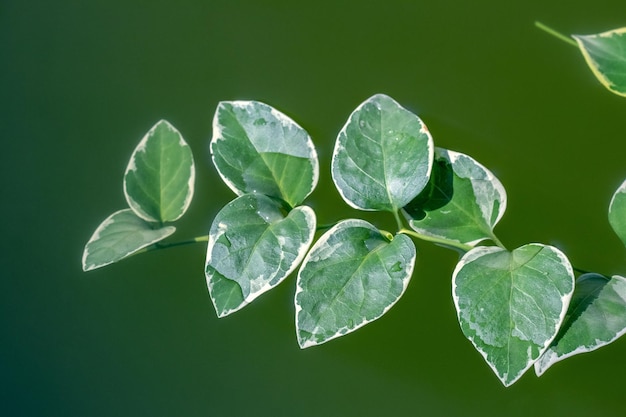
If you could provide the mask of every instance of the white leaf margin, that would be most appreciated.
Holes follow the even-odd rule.
[[[606,77],[605,73],[599,71],[599,65],[595,59],[590,54],[585,42],[592,42],[597,39],[608,38],[614,35],[622,35],[626,34],[626,27],[624,27],[595,34],[587,35],[571,35],[578,45],[581,52],[587,64],[600,83],[613,93],[621,96],[626,97],[626,93],[617,89],[615,85]],[[616,57],[621,59],[626,61],[626,57],[622,56]]]
[[[219,116],[221,109],[225,109],[225,105],[230,105],[248,112],[248,107],[257,106],[269,110],[270,114],[284,127],[292,126],[305,132],[307,137],[306,144],[308,152],[300,154],[288,153],[291,156],[306,158],[310,161],[313,169],[313,177],[310,189],[307,192],[305,198],[309,196],[317,186],[319,179],[319,158],[311,137],[308,132],[292,119],[272,106],[261,101],[249,100],[236,100],[232,101],[222,101],[218,103],[212,122],[212,128],[213,134],[209,146],[213,164],[222,180],[237,196],[241,196],[250,192],[254,192],[254,190],[245,191],[238,188],[228,177],[223,174],[215,160],[213,147],[215,143],[225,140],[222,127],[219,121]],[[275,151],[277,150],[259,149],[256,143],[250,141],[253,147],[259,152]]]
[[[621,229],[619,232],[613,222],[615,206],[617,198],[626,193],[626,181],[625,179],[614,193],[609,204],[608,213],[609,224],[616,235],[622,240],[622,233]],[[621,242],[626,245],[626,240]]]
[[[192,153],[190,147],[181,134],[174,126],[165,119],[161,119],[143,136],[140,142],[134,150],[128,163],[124,175],[124,179],[129,172],[136,170],[135,160],[138,153],[145,153],[148,143],[153,136],[155,132],[159,127],[164,126],[178,137],[178,145],[182,148],[187,148],[191,154],[191,162],[189,176],[187,184],[188,191],[183,202],[180,215],[169,221],[175,221],[181,218],[185,213],[190,205],[193,198],[195,185],[195,165]],[[134,200],[128,193],[127,189],[126,180],[123,184],[124,195],[130,208],[134,211],[137,216],[149,222],[160,222],[160,220],[151,216],[141,208],[141,204]]]
[[[337,136],[331,160],[331,176],[337,190],[344,201],[352,208],[363,211],[380,211],[377,209],[367,208],[359,205],[347,196],[336,176],[334,165],[339,153],[345,149],[345,140],[340,142],[340,138],[347,138],[346,132],[348,128],[353,122],[354,117],[361,112],[362,108],[370,104],[374,104],[378,110],[382,110],[377,100],[382,99],[389,100],[400,110],[410,113],[417,118],[420,124],[420,128],[419,133],[427,136],[428,152],[428,157],[429,165],[427,169],[428,175],[430,178],[434,161],[434,156],[435,148],[433,138],[426,124],[420,117],[403,106],[393,98],[385,94],[380,93],[374,95],[363,102],[352,112]],[[422,190],[418,191],[417,196],[424,188],[428,184],[428,179],[423,185]],[[341,182],[345,183],[342,177]],[[390,203],[392,203],[390,195]]]
[[[299,270],[296,282],[296,291],[294,297],[296,329],[299,321],[298,318],[302,308],[298,302],[298,295],[304,291],[301,285],[301,271],[313,256],[319,256],[316,252],[326,244],[328,240],[337,229],[342,228],[355,227],[368,228],[384,236],[377,228],[367,221],[360,219],[347,219],[339,222],[321,236],[310,250],[304,259]],[[411,280],[417,256],[417,252],[413,243],[405,234],[400,234],[395,237],[403,236],[408,239],[413,246],[413,255],[410,261],[405,264],[405,277],[402,281],[402,291],[394,302],[385,307],[380,315],[370,320],[364,320],[360,323],[349,329],[341,328],[331,337],[326,339],[320,344],[310,340],[306,341],[301,340],[299,332],[296,332],[298,343],[301,349],[319,345],[353,332],[380,318],[388,312],[403,296]],[[331,256],[332,252],[324,258],[325,259]]]
[[[540,376],[548,370],[553,365],[565,359],[583,353],[588,353],[610,344],[625,334],[626,334],[626,327],[623,329],[610,339],[605,341],[597,339],[592,346],[582,346],[564,355],[559,355],[555,352],[545,351],[535,363],[534,367],[536,375]],[[614,275],[610,278],[622,281],[623,284],[626,283],[626,278],[618,275]],[[626,303],[626,294],[624,294],[624,300]]]
[[[498,194],[500,203],[498,209],[498,213],[492,224],[491,219],[493,215],[493,205],[486,205],[476,200],[482,214],[483,218],[490,227],[492,231],[499,222],[505,213],[508,199],[505,188],[501,182],[489,169],[469,155],[441,148],[436,148],[437,155],[447,159],[453,166],[454,174],[460,178],[470,180],[476,198],[477,193],[483,191],[478,189],[478,185],[475,180],[482,181],[486,181],[493,186],[494,191]],[[471,246],[474,246],[483,241],[491,238],[485,237],[468,242],[463,242],[458,239],[452,239],[448,236],[435,234],[428,228],[419,227],[420,221],[409,220],[411,228],[420,234],[444,241],[450,241]],[[459,172],[454,169],[454,163],[462,158],[467,158],[484,174],[486,178],[473,178],[470,173],[465,171]]]
[[[478,347],[472,338],[468,338],[472,344],[485,360],[494,373],[506,387],[511,386],[521,378],[542,356],[546,352],[553,340],[557,337],[559,329],[563,322],[567,312],[575,287],[575,281],[573,269],[569,260],[564,253],[557,248],[539,243],[531,243],[519,247],[538,246],[548,249],[555,253],[565,267],[572,280],[572,289],[569,293],[562,296],[561,301],[562,306],[560,315],[553,332],[553,337],[546,341],[540,350],[536,359],[529,358],[527,366],[516,375],[507,383],[501,378],[497,369],[488,359],[488,354]],[[483,256],[506,250],[497,246],[480,246],[470,250],[460,259],[455,268],[452,275],[452,295],[459,323],[461,322],[459,301],[459,297],[456,294],[456,279],[461,269],[467,264]]]
[[[117,217],[126,214],[132,214],[136,216],[137,220],[142,221],[144,220],[139,217],[130,209],[123,209],[113,213],[102,222],[95,231],[85,246],[83,253],[82,260],[83,271],[87,272],[119,261],[137,252],[142,249],[162,240],[171,235],[177,230],[174,226],[166,226],[158,230],[163,232],[159,235],[155,235],[155,238],[145,241],[145,243],[139,246],[135,250],[130,250],[121,255],[118,259],[102,263],[92,263],[88,264],[88,259],[90,254],[89,250],[90,244],[97,242],[102,236],[107,229],[115,223]]]
[[[257,290],[249,293],[238,307],[224,311],[220,314],[216,305],[215,300],[212,294],[213,283],[211,279],[213,275],[205,273],[205,277],[210,296],[215,310],[219,318],[225,317],[242,309],[264,293],[272,289],[284,281],[300,264],[307,254],[307,250],[310,246],[313,240],[316,228],[316,218],[314,210],[308,206],[303,205],[295,208],[294,210],[300,210],[305,216],[310,233],[306,242],[298,250],[298,255],[288,269],[282,278],[276,283],[271,286],[269,279],[265,284]],[[214,236],[210,234],[208,240],[206,260],[204,264],[206,272],[206,267],[211,261],[213,248],[218,239],[227,231],[227,226],[219,224],[218,233]],[[235,283],[237,281],[229,280]]]

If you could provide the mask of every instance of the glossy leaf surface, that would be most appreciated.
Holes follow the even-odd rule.
[[[420,192],[428,182],[433,160],[433,144],[431,136],[423,122],[416,115],[405,109],[387,95],[378,94],[365,101],[352,113],[337,138],[332,160],[332,176],[336,186],[344,200],[353,207],[364,210],[373,210],[396,211],[407,204]]]
[[[478,247],[471,250],[462,257],[453,273],[453,297],[462,331],[482,355],[505,386],[513,384],[544,352],[556,335],[565,315],[574,287],[574,277],[571,265],[563,253],[555,248],[538,244],[529,244],[510,252],[498,247]]]
[[[607,88],[612,92],[621,96],[626,96],[626,28],[618,29],[591,35],[573,35],[587,63],[598,80]]]
[[[624,244],[626,246],[626,181],[624,181],[616,191],[613,196],[609,206],[608,218],[610,224],[615,232]]]
[[[220,175],[227,185],[238,195],[249,193],[259,193],[282,199],[293,207],[300,205],[316,186],[319,174],[318,158],[313,144],[307,132],[287,116],[268,105],[257,101],[219,102],[213,121],[213,137],[210,144],[213,161]]]
[[[195,176],[195,169],[191,150],[179,132],[165,120],[161,120],[145,135],[131,156],[124,178],[124,190],[127,202],[132,210],[140,217],[147,221],[161,223],[174,221],[178,219],[185,213],[193,196]]]
[[[262,294],[280,283],[294,270],[303,258],[311,244],[316,227],[314,212],[309,207],[301,206],[286,213],[280,202],[261,194],[245,194],[226,205],[216,216],[210,229],[206,262],[206,277],[209,290],[218,316],[222,317],[240,309]]]
[[[413,270],[416,254],[413,242],[405,235],[396,235],[391,242],[369,223],[362,220],[345,220],[328,230],[316,243],[306,257],[299,272],[295,298],[297,335],[299,344],[303,348],[323,343],[353,331],[382,316],[396,303],[406,289]]]
[[[435,160],[430,181],[424,190],[402,210],[412,229],[421,234],[424,238],[441,244],[473,246],[483,240],[493,238],[493,228],[503,215],[506,207],[506,192],[499,180],[486,168],[467,155],[438,148],[435,153]]]
[[[580,276],[576,283],[576,288],[565,320],[557,338],[553,341],[549,348],[535,364],[536,375],[541,375],[552,365],[562,360],[577,354],[593,351],[614,341],[626,332],[626,278],[619,276],[614,276],[610,278],[597,274],[589,273]]]
[[[174,233],[176,229],[172,226],[154,229],[151,224],[140,218],[130,209],[125,209],[114,213],[102,222],[89,240],[85,247],[82,260],[83,270],[88,271],[113,263],[133,254],[139,250],[159,241]]]

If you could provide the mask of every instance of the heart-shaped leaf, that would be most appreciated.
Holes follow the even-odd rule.
[[[626,278],[619,276],[609,278],[599,274],[589,273],[580,276],[577,280],[575,290],[564,322],[558,336],[552,343],[549,348],[535,364],[536,375],[541,375],[552,365],[573,355],[593,351],[614,341],[626,332]]]
[[[572,35],[578,44],[581,51],[587,63],[596,77],[607,89],[616,94],[622,96],[626,96],[626,28],[622,28],[591,35]]]
[[[466,253],[459,262],[453,274],[453,297],[462,331],[482,355],[505,386],[513,384],[544,352],[556,335],[566,313],[574,288],[574,277],[572,268],[566,256],[556,248],[539,244],[528,244],[510,252],[498,247],[477,247]]]
[[[175,232],[175,227],[170,226],[154,229],[151,224],[138,217],[131,209],[124,209],[114,213],[102,222],[89,240],[85,247],[82,260],[83,270],[88,271],[113,263],[133,254],[140,250],[169,236]]]
[[[319,174],[318,158],[313,144],[307,132],[287,116],[268,105],[257,101],[219,102],[213,121],[213,136],[210,147],[213,161],[220,175],[227,185],[238,195],[249,193],[259,193],[282,199],[292,207],[300,205],[316,186]]]
[[[209,291],[218,316],[223,317],[242,308],[260,295],[282,282],[297,266],[303,258],[311,244],[316,227],[315,215],[312,209],[306,206],[296,207],[287,214],[279,201],[261,194],[246,194],[237,198],[225,206],[216,216],[210,229],[205,270]]]
[[[131,156],[124,178],[124,190],[127,201],[130,207],[138,216],[147,221],[161,223],[174,221],[180,218],[186,211],[191,201],[194,189],[195,169],[191,150],[178,131],[167,121],[161,120],[145,135]]]
[[[318,240],[304,260],[298,275],[297,288],[295,297],[297,334],[299,345],[303,348],[323,343],[353,331],[382,316],[396,303],[406,289],[412,273],[416,256],[415,245],[406,235],[396,235],[391,241],[377,229],[365,220],[343,220],[329,230]]]
[[[405,207],[403,211],[412,229],[419,233],[425,239],[446,245],[469,248],[486,239],[496,240],[493,229],[504,213],[506,206],[506,192],[499,180],[486,168],[467,155],[438,148],[435,152],[435,161],[430,180],[426,188],[412,201]]]
[[[609,206],[608,218],[610,224],[615,232],[626,246],[626,181],[624,181],[616,191],[613,196]]]
[[[433,142],[430,134],[420,118],[402,107],[395,101],[386,95],[378,94],[365,101],[352,113],[337,138],[332,159],[332,177],[339,192],[345,201],[354,208],[365,210],[378,210],[395,212],[407,204],[422,191],[428,181],[433,161]]]

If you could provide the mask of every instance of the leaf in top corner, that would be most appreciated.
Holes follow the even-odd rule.
[[[435,161],[430,181],[425,190],[406,206],[402,210],[412,229],[421,234],[425,239],[432,238],[440,243],[453,242],[473,246],[484,240],[493,238],[493,229],[505,212],[507,199],[505,190],[500,181],[487,169],[472,158],[464,154],[437,148],[435,152]]]
[[[617,275],[610,278],[599,274],[587,273],[579,277],[576,282],[576,287],[565,319],[558,336],[551,344],[549,348],[535,364],[535,372],[539,376],[555,363],[575,355],[592,351],[611,343],[626,333],[626,278]]]
[[[167,121],[161,120],[144,136],[132,154],[124,176],[124,190],[127,201],[130,207],[138,216],[147,221],[160,223],[171,222],[180,218],[185,212],[189,206],[193,196],[195,175],[195,169],[192,152],[180,133]]]
[[[626,28],[621,28],[597,34],[587,35],[572,35],[578,44],[581,51],[587,63],[596,77],[607,89],[616,94],[622,96],[626,96]]]
[[[364,220],[343,220],[326,232],[315,244],[304,260],[298,275],[295,299],[296,311],[296,326],[299,345],[303,348],[323,343],[351,332],[382,316],[398,301],[407,287],[412,274],[416,256],[415,246],[409,237],[403,234],[396,235],[391,242],[376,228]]]
[[[504,385],[509,386],[518,380],[546,350],[556,336],[565,316],[574,288],[574,277],[572,268],[566,256],[556,248],[539,244],[528,244],[510,252],[498,247],[477,247],[464,254],[453,273],[453,297],[462,331],[484,358]]]
[[[347,122],[338,135],[332,159],[332,177],[339,192],[345,201],[354,208],[365,210],[396,211],[407,204],[422,191],[428,182],[433,161],[433,141],[426,127],[419,117],[401,106],[391,98],[382,94],[378,94],[363,102],[350,116]]]
[[[113,263],[131,255],[143,248],[162,240],[174,233],[176,229],[172,226],[167,226],[157,229],[153,229],[151,224],[140,218],[130,209],[125,209],[114,213],[102,222],[89,240],[85,247],[82,260],[83,270],[88,271]]]
[[[313,210],[306,206],[299,206],[286,213],[280,202],[262,194],[246,194],[237,198],[225,206],[216,216],[210,229],[205,270],[208,287],[214,306],[219,317],[225,316],[240,309],[284,280],[297,267],[311,245],[317,222]]]
[[[626,181],[624,181],[616,191],[613,196],[609,206],[608,216],[609,222],[614,231],[624,244],[626,245]]]
[[[225,183],[238,195],[249,193],[259,193],[284,200],[292,207],[300,205],[316,186],[319,174],[317,153],[310,137],[306,131],[287,116],[268,105],[257,101],[225,101],[219,103],[213,121],[213,135],[210,146],[213,162]]]

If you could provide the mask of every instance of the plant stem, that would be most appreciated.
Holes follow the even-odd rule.
[[[412,230],[410,230],[405,228],[401,228],[398,233],[402,233],[407,235],[412,236],[418,239],[428,241],[433,243],[455,248],[465,252],[469,251],[472,247],[472,246],[460,243],[442,239],[420,234]]]
[[[379,232],[389,241],[387,242],[392,242],[393,240],[394,235],[388,231],[380,229],[379,228]]]
[[[553,29],[538,21],[536,21],[534,25],[559,39],[574,46],[574,47],[578,47],[578,44],[571,38]]]
[[[401,219],[399,215],[399,210],[394,210],[393,213],[395,218],[399,233],[402,231],[400,230],[405,230]]]
[[[488,238],[499,247],[505,250],[507,250],[505,246],[503,244],[497,237],[494,233],[491,233],[491,236]]]
[[[161,249],[166,249],[172,247],[192,244],[204,242],[208,242],[208,234],[203,236],[199,236],[188,240],[168,243],[164,243],[158,242],[153,245],[149,246],[138,251],[133,254],[134,255],[151,251]]]

